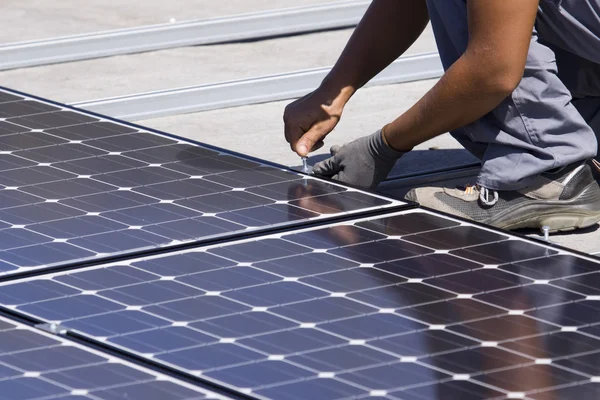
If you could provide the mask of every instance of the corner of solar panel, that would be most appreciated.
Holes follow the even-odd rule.
[[[600,276],[598,260],[535,241],[416,208],[410,204],[329,182],[178,138],[3,90],[0,97],[0,158],[0,306],[0,370],[0,393],[15,392],[23,398],[121,398],[125,392],[132,399],[262,398],[267,399],[358,399],[376,397],[399,399],[569,398],[570,393],[598,393],[600,370]]]

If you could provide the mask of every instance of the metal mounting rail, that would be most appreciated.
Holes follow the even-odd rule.
[[[190,87],[123,96],[69,104],[76,107],[116,118],[133,121],[223,108],[296,98],[308,93],[319,85],[331,68],[327,67],[256,78]],[[421,55],[402,57],[394,62],[369,82],[368,86],[400,83],[440,77],[444,73],[438,53],[427,53]]]
[[[0,46],[0,70],[28,67],[47,64],[80,60],[193,45],[201,45],[295,34],[324,30],[352,27],[359,22],[371,1],[359,0],[352,0],[305,7],[300,7],[230,16],[226,17],[147,26],[56,38],[44,40],[12,43]]]

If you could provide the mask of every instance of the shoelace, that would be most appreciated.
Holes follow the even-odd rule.
[[[592,159],[592,164],[596,167],[599,172],[600,172],[600,162],[594,159]]]
[[[479,200],[485,205],[490,207],[496,204],[499,200],[499,196],[497,191],[488,189],[479,185],[467,184],[464,191],[466,195],[470,195],[475,194],[479,191]]]

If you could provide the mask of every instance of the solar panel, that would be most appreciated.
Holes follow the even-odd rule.
[[[7,275],[61,265],[71,264],[197,241],[203,241],[283,226],[295,226],[311,221],[365,211],[390,208],[404,203],[331,183],[198,144],[130,125],[0,89],[0,275]]]
[[[70,400],[99,399],[113,400],[122,399],[137,399],[160,400],[168,399],[181,400],[217,399],[224,397],[172,378],[103,354],[21,324],[0,317],[0,398],[13,400],[22,399],[66,399]]]
[[[600,389],[600,298],[597,294],[600,262],[537,243],[417,209],[220,244],[20,280],[0,286],[0,303],[23,315],[59,325],[111,348],[121,350],[263,399],[333,399],[383,397],[393,399],[462,399],[511,398],[544,399],[548,395],[571,398],[599,398]]]

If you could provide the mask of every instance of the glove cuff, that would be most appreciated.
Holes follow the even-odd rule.
[[[384,139],[382,128],[370,136],[369,141],[369,149],[374,157],[376,157],[384,161],[395,161],[405,154],[405,152],[401,152],[394,149],[387,144]]]

